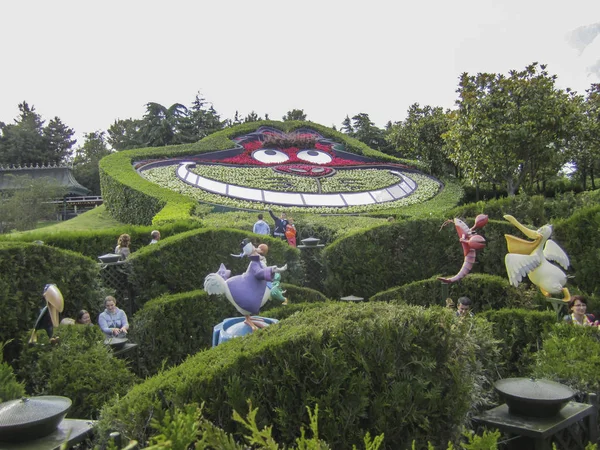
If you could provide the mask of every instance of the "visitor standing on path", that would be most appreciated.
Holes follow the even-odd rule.
[[[270,227],[263,219],[263,214],[258,214],[258,221],[254,224],[253,228],[253,232],[257,234],[266,235],[270,235]]]
[[[269,213],[275,222],[274,236],[283,240],[287,240],[285,235],[287,224],[288,226],[288,221],[286,217],[286,213],[283,211],[278,219],[269,208]]]
[[[285,235],[288,243],[291,246],[296,247],[296,238],[297,232],[296,228],[294,224],[293,218],[290,217],[290,218],[286,227]]]

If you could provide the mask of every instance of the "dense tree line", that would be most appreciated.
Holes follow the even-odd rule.
[[[455,109],[444,110],[439,106],[413,104],[408,108],[405,120],[387,123],[384,128],[377,127],[366,112],[343,118],[340,130],[375,149],[401,157],[425,161],[435,176],[456,175],[472,186],[495,186],[511,195],[521,190],[528,192],[544,191],[548,182],[554,180],[564,166],[570,164],[582,189],[595,188],[600,162],[600,84],[592,84],[583,96],[573,91],[558,89],[555,84],[556,76],[549,74],[544,65],[533,63],[521,71],[510,71],[508,75],[484,73],[460,75]],[[223,120],[211,104],[198,93],[189,107],[179,102],[167,107],[153,102],[146,103],[146,111],[142,118],[117,119],[107,130],[85,133],[83,145],[75,149],[74,131],[56,117],[47,123],[25,102],[19,105],[19,117],[10,126],[0,122],[0,164],[73,163],[76,176],[84,185],[99,194],[98,161],[109,152],[137,148],[193,143],[218,130],[243,123],[270,119],[268,114],[261,116],[253,110],[243,118],[237,110],[232,119]],[[303,109],[291,109],[281,120],[308,120]]]

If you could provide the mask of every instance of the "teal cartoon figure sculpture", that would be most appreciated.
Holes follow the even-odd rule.
[[[569,291],[565,286],[568,276],[558,267],[550,262],[555,261],[566,270],[570,263],[567,255],[551,238],[553,230],[551,225],[545,225],[536,230],[529,229],[520,223],[511,215],[504,215],[505,219],[517,228],[532,241],[525,240],[511,235],[505,235],[508,251],[505,257],[505,264],[509,280],[513,286],[517,286],[523,277],[527,276],[533,284],[537,286],[546,297],[563,292],[563,301],[568,302],[571,297]]]

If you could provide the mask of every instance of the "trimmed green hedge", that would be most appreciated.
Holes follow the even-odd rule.
[[[326,275],[324,283],[326,295],[333,298],[351,294],[368,297],[395,286],[399,286],[438,275],[449,277],[458,273],[464,261],[462,250],[455,230],[452,224],[440,229],[443,220],[437,218],[395,222],[378,226],[356,232],[336,241],[324,249],[323,259]],[[485,273],[504,277],[506,273],[504,262],[506,247],[504,235],[515,229],[507,222],[490,221],[481,232],[486,237],[486,248],[477,253],[477,262],[472,269],[472,273]],[[474,220],[465,220],[470,226]]]
[[[119,236],[124,233],[130,234],[131,240],[130,250],[134,252],[149,244],[151,239],[150,234],[156,227],[128,225],[111,229],[76,231],[65,231],[48,233],[43,230],[29,232],[25,234],[7,235],[0,235],[0,241],[19,242],[33,242],[37,240],[51,246],[80,253],[95,260],[98,256],[108,253],[113,253]],[[164,239],[182,232],[198,228],[202,225],[196,221],[191,220],[166,224],[160,227],[161,238]]]
[[[474,313],[492,309],[511,308],[526,308],[530,309],[538,306],[543,300],[543,295],[534,289],[528,289],[526,285],[522,284],[517,288],[510,285],[507,279],[497,276],[473,273],[467,276],[459,282],[447,285],[448,289],[448,296],[456,302],[459,297],[466,296],[472,300]],[[445,298],[442,289],[442,284],[435,276],[429,279],[417,281],[381,292],[371,297],[370,301],[383,301],[404,302],[411,305],[432,306],[445,306]]]
[[[494,336],[499,342],[502,364],[497,368],[501,378],[510,377],[526,377],[530,376],[537,353],[542,346],[542,342],[557,322],[556,314],[552,311],[535,311],[519,309],[502,309],[497,311],[491,310],[484,311],[481,315],[493,324],[493,330]]]
[[[304,127],[312,128],[325,136],[344,143],[346,151],[380,160],[406,164],[427,172],[427,167],[417,161],[400,159],[372,149],[361,142],[329,128],[311,122],[291,121],[287,122],[262,121],[238,125],[215,133],[193,144],[155,148],[147,148],[116,152],[100,160],[100,182],[105,205],[113,217],[122,222],[143,225],[158,225],[169,222],[190,219],[198,205],[195,200],[170,190],[161,188],[138,175],[133,167],[134,161],[145,159],[158,159],[169,157],[190,156],[201,153],[232,148],[236,144],[230,139],[251,132],[262,126],[269,126],[288,132]]]
[[[458,207],[449,212],[456,217],[474,217],[479,214],[487,214],[491,219],[502,220],[504,214],[509,214],[518,218],[522,223],[533,224],[539,227],[554,219],[571,217],[578,209],[600,205],[600,190],[576,194],[572,192],[557,194],[555,198],[549,199],[540,195],[530,196],[524,194],[503,198],[471,203]]]
[[[274,438],[289,446],[299,434],[298,424],[309,422],[305,406],[319,405],[319,435],[334,448],[350,448],[361,443],[366,430],[373,435],[385,433],[386,448],[408,448],[413,440],[443,444],[456,438],[471,406],[481,400],[477,383],[488,376],[496,353],[489,325],[485,320],[460,321],[447,310],[440,308],[427,309],[378,303],[354,305],[330,303],[320,308],[311,309],[251,335],[235,339],[210,350],[198,353],[177,367],[161,373],[134,387],[127,395],[103,410],[98,433],[103,436],[109,430],[121,432],[125,438],[134,438],[143,443],[148,439],[148,421],[150,417],[161,419],[161,412],[169,405],[176,408],[192,402],[204,403],[205,417],[228,432],[242,432],[240,425],[232,420],[233,409],[245,417],[248,407],[246,400],[251,399],[253,409],[259,407],[257,426],[273,425]]]
[[[536,363],[532,373],[533,377],[550,379],[568,385],[578,393],[578,400],[583,401],[584,396],[588,393],[600,393],[600,373],[598,369],[600,362],[600,339],[599,330],[595,327],[581,327],[564,324],[557,324],[543,342],[543,349],[536,356]]]
[[[268,264],[282,266],[287,263],[289,268],[282,276],[283,282],[300,284],[303,276],[299,250],[290,246],[282,240],[231,229],[206,229],[193,230],[179,234],[156,244],[147,246],[131,254],[127,261],[131,274],[129,279],[134,288],[137,307],[141,307],[147,301],[165,294],[172,294],[202,289],[205,276],[218,270],[222,262],[232,271],[232,276],[242,274],[248,266],[248,258],[235,258],[230,254],[240,254],[240,242],[247,237],[252,237],[254,244],[265,243],[269,244]]]
[[[134,315],[131,328],[130,339],[140,345],[139,357],[135,361],[137,374],[146,376],[155,374],[162,368],[170,367],[180,363],[187,357],[212,346],[213,327],[228,317],[236,317],[241,315],[225,297],[209,296],[202,289],[190,292],[160,297],[152,300],[145,304],[143,308]],[[278,302],[270,301],[261,309],[261,315],[268,314],[269,317],[280,318],[286,317],[299,310],[305,310],[307,302],[324,302],[328,300],[320,293],[309,289],[282,283],[282,288],[287,291],[285,295],[290,299],[290,305],[282,306]]]
[[[567,219],[557,221],[554,227],[554,238],[568,254],[572,268],[568,271],[575,274],[575,279],[568,281],[584,291],[596,295],[600,295],[600,284],[597,277],[600,272],[600,206],[581,209]]]
[[[18,374],[24,380],[28,395],[59,395],[68,397],[72,402],[69,418],[96,419],[103,405],[117,396],[124,396],[137,380],[134,374],[128,369],[125,360],[114,357],[110,348],[103,343],[104,335],[97,326],[72,325],[64,325],[55,330],[55,337],[59,335],[59,343],[51,346],[45,332],[38,333],[38,345],[23,347],[18,363]]]
[[[46,304],[42,294],[46,284],[56,284],[64,297],[65,307],[62,317],[73,317],[81,309],[87,309],[91,312],[98,311],[102,298],[97,284],[98,266],[94,261],[74,252],[57,249],[49,246],[16,242],[0,242],[0,309],[1,313],[0,342],[16,339],[5,347],[6,360],[10,362],[16,355],[19,344],[18,340],[25,331],[33,328],[40,311]]]

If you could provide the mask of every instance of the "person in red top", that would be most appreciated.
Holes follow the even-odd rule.
[[[297,232],[295,226],[293,222],[293,218],[289,218],[288,220],[288,224],[286,226],[285,232],[285,236],[289,245],[295,247],[296,247],[296,236]]]

